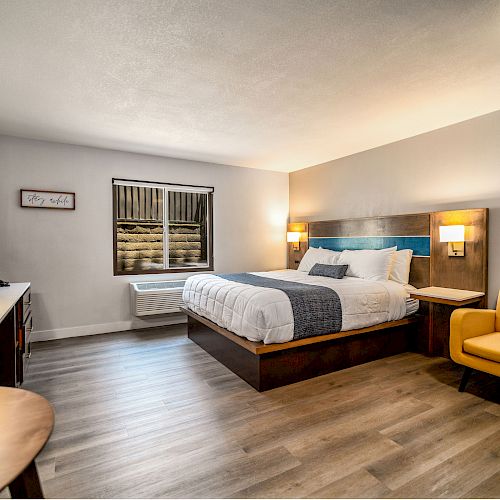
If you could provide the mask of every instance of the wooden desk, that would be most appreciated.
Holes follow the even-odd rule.
[[[8,485],[12,498],[44,498],[36,469],[35,459],[49,438],[54,424],[54,414],[51,406],[44,398],[34,393],[20,389],[0,387],[0,491]]]
[[[410,297],[422,301],[429,303],[428,326],[428,343],[427,350],[428,354],[450,357],[449,348],[450,317],[454,309],[462,307],[477,307],[486,295],[482,292],[439,287],[425,287],[410,293]]]

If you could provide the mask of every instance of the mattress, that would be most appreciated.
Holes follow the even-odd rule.
[[[294,329],[294,319],[290,301],[285,293],[280,290],[255,286],[232,281],[216,275],[202,274],[188,278],[184,288],[183,299],[187,308],[233,333],[253,341],[261,341],[266,344],[288,342],[293,339]],[[401,319],[408,314],[408,308],[413,311],[415,302],[407,303],[409,291],[407,287],[392,281],[373,281],[349,277],[340,280],[321,276],[312,276],[300,271],[286,270],[257,273],[252,274],[265,277],[327,287],[333,289],[339,296],[342,308],[342,331],[364,328],[389,321]]]

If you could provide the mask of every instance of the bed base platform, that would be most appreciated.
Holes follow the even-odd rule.
[[[236,335],[187,309],[181,309],[188,317],[188,337],[216,359],[260,392],[287,385],[325,374],[410,350],[419,319],[415,316],[396,321],[388,322],[366,328],[307,338],[280,344],[266,344],[250,341]]]

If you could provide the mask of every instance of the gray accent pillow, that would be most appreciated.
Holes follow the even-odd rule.
[[[316,263],[311,269],[308,274],[314,276],[320,276],[333,278],[338,279],[342,279],[345,275],[348,269],[348,265],[332,265]]]

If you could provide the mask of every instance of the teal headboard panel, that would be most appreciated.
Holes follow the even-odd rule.
[[[369,249],[380,249],[397,246],[398,250],[407,249],[413,250],[414,256],[426,257],[430,257],[430,236],[367,236],[337,237],[332,236],[328,237],[309,237],[309,246],[317,248],[320,247],[335,251]]]

